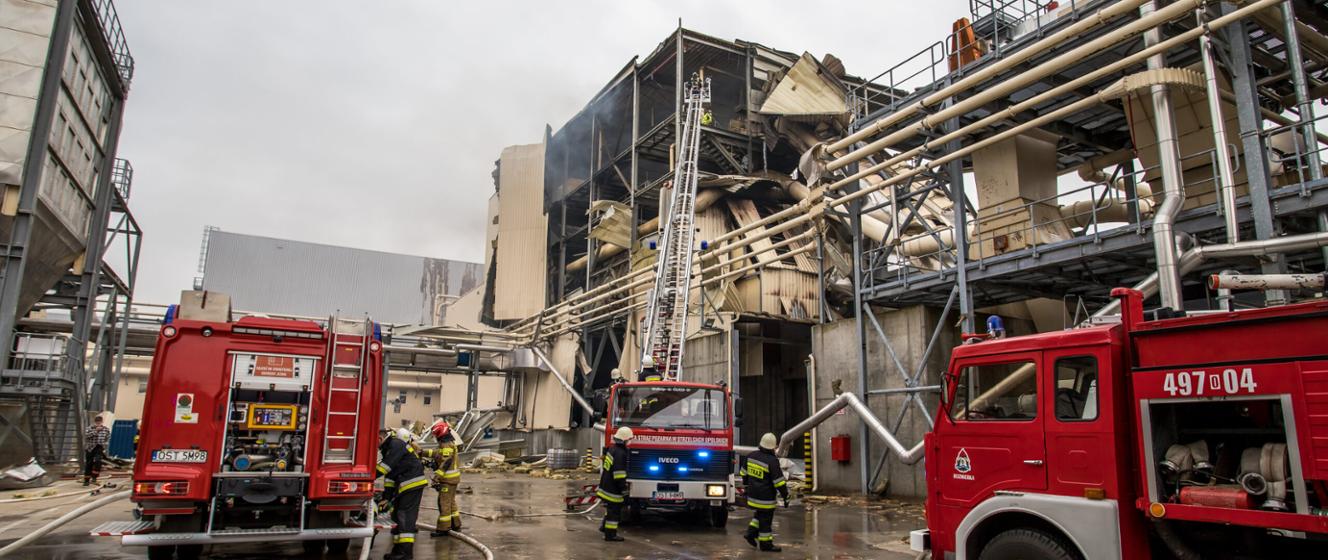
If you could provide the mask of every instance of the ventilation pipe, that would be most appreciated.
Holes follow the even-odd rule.
[[[1200,47],[1204,69],[1206,90],[1218,167],[1218,174],[1221,202],[1226,231],[1226,242],[1231,243],[1239,241],[1239,230],[1235,194],[1235,184],[1227,138],[1225,123],[1221,108],[1222,100],[1217,71],[1214,59],[1211,33],[1204,33],[1200,38]],[[1199,25],[1205,25],[1204,8],[1195,9]]]
[[[1183,302],[1174,231],[1174,222],[1185,200],[1180,163],[1179,148],[1173,112],[1167,86],[1163,84],[1156,84],[1150,87],[1163,186],[1164,199],[1155,212],[1153,225],[1154,231],[1153,239],[1158,271],[1159,285],[1162,307],[1183,311]],[[1161,32],[1158,27],[1151,27],[1144,34],[1146,46],[1153,46],[1161,41]],[[1147,67],[1151,70],[1159,70],[1165,66],[1165,54],[1159,53],[1147,59]],[[1147,19],[1156,9],[1157,1],[1152,1],[1140,8],[1140,19]]]

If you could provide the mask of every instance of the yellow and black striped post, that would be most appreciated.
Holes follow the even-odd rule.
[[[805,486],[809,491],[813,486],[814,480],[813,467],[812,446],[813,444],[811,431],[804,432],[804,454],[805,476]]]
[[[591,447],[587,447],[585,453],[584,461],[583,462],[583,466],[593,465],[594,456]]]

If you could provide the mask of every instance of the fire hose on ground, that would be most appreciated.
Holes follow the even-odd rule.
[[[494,556],[491,550],[484,544],[470,536],[456,531],[449,531],[448,535],[465,543],[483,554],[486,560],[493,560]],[[423,523],[417,523],[418,526],[428,529],[432,531],[438,528],[434,525]],[[362,552],[362,559],[366,558]]]
[[[4,557],[75,519],[89,512],[129,496],[131,492],[127,489],[101,498],[69,512],[12,543],[0,549],[0,557]]]

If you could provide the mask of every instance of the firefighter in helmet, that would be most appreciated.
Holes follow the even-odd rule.
[[[400,428],[394,435],[389,433],[380,444],[381,459],[377,466],[377,474],[384,477],[384,499],[389,500],[392,507],[392,520],[396,526],[392,531],[394,544],[384,560],[412,560],[416,531],[416,526],[423,490],[428,484],[421,461],[410,449],[413,434],[407,428]]]
[[[629,427],[620,427],[613,437],[613,444],[605,450],[602,459],[601,475],[596,494],[605,504],[605,513],[600,531],[604,532],[604,540],[613,542],[625,540],[617,534],[626,497],[629,454],[627,448],[627,442],[635,436]]]
[[[779,552],[781,548],[774,545],[772,524],[776,505],[776,493],[782,499],[784,507],[788,507],[788,490],[786,480],[775,452],[778,442],[774,433],[767,433],[762,436],[758,450],[744,457],[741,463],[740,473],[743,478],[748,506],[754,510],[754,516],[748,527],[744,536],[748,543],[762,551]]]
[[[435,530],[430,534],[435,537],[448,535],[449,531],[461,531],[461,516],[456,503],[456,494],[461,478],[456,434],[451,429],[448,423],[440,419],[430,429],[438,443],[438,448],[432,452],[433,485],[438,493],[438,507],[439,515]]]
[[[650,382],[655,382],[662,381],[662,376],[656,367],[654,356],[648,355],[642,360],[642,367],[637,381]]]

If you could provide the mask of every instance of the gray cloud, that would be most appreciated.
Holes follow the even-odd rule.
[[[435,257],[481,261],[484,216],[493,162],[504,145],[539,142],[545,123],[560,127],[634,55],[646,55],[682,21],[687,27],[722,38],[741,38],[788,51],[837,54],[856,75],[873,75],[948,34],[951,20],[967,14],[963,1],[862,3],[764,2],[441,2],[319,2],[118,0],[117,5],[138,65],[119,151],[137,168],[131,205],[146,231],[138,300],[170,303],[195,275],[201,230],[206,223],[231,231]]]

